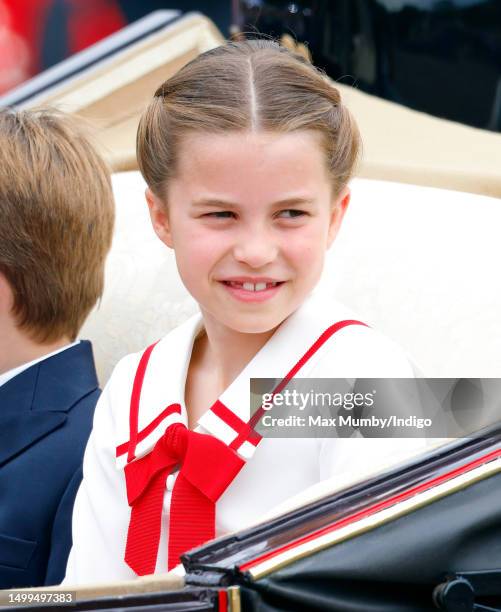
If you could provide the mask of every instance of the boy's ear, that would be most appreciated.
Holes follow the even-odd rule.
[[[14,304],[14,297],[13,292],[9,283],[5,275],[0,272],[0,326],[2,321],[6,317],[13,317],[12,312]]]
[[[6,312],[10,309],[12,292],[5,276],[0,272],[0,312]]]
[[[166,204],[152,192],[150,188],[146,188],[145,195],[149,210],[150,217],[153,229],[162,242],[172,249],[173,246],[168,217]]]
[[[328,234],[327,248],[330,248],[336,237],[339,230],[350,201],[351,193],[349,187],[345,187],[341,192],[334,200],[331,205],[331,213]]]

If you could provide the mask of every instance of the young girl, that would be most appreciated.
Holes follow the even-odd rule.
[[[175,252],[178,269],[184,284],[199,304],[200,312],[144,352],[126,357],[118,365],[99,402],[84,462],[84,480],[78,494],[73,519],[74,543],[65,580],[68,584],[126,579],[175,567],[182,553],[219,535],[248,526],[280,503],[325,478],[377,464],[400,446],[399,441],[326,439],[259,439],[250,422],[249,378],[412,376],[412,369],[396,347],[373,330],[353,320],[340,306],[311,295],[321,275],[325,254],[337,234],[350,198],[348,185],[359,150],[359,133],[337,90],[311,64],[267,39],[228,44],[198,56],[159,88],[140,121],[137,142],[139,166],[148,186],[146,196],[153,226],[160,239]]]

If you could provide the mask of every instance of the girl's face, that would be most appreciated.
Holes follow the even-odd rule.
[[[219,135],[199,133],[187,136],[182,143],[176,177],[170,181],[164,202],[147,189],[147,197],[154,229],[164,243],[174,249],[178,268],[185,286],[198,303],[205,318],[242,333],[262,333],[271,331],[300,306],[319,280],[326,250],[334,240],[349,201],[348,189],[334,199],[325,166],[324,154],[316,133],[308,131],[289,133],[234,133]]]

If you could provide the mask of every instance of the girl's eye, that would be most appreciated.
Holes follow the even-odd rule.
[[[294,209],[288,209],[279,212],[277,216],[281,218],[289,219],[293,219],[308,215],[305,211]],[[214,211],[216,212],[206,213],[202,216],[208,218],[223,219],[229,219],[236,218],[235,212],[231,211]]]
[[[235,215],[235,213],[231,211],[218,211],[216,212],[208,213],[203,216],[207,217],[211,217],[213,218],[222,219],[233,218]]]
[[[290,219],[299,217],[304,216],[307,214],[305,211],[293,209],[288,209],[280,212],[279,215],[283,218]]]

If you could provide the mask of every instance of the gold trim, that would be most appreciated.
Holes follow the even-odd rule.
[[[183,577],[173,572],[168,573],[143,576],[133,580],[104,583],[94,583],[81,585],[65,584],[61,585],[16,589],[16,592],[45,593],[43,592],[66,593],[70,592],[75,594],[74,602],[105,597],[115,597],[124,596],[141,593],[153,593],[174,591],[183,589],[186,585]],[[0,604],[7,599],[7,594],[13,590],[0,590]]]
[[[501,458],[498,458],[422,493],[417,494],[413,497],[362,519],[354,524],[350,525],[320,536],[293,549],[280,553],[273,558],[268,559],[248,570],[253,580],[257,580],[292,563],[319,551],[369,531],[373,529],[410,513],[493,475],[501,471]]]
[[[228,600],[229,612],[241,612],[240,586],[229,586],[228,589]]]

